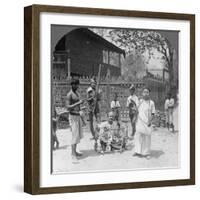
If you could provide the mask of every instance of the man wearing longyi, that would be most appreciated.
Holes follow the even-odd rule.
[[[69,121],[72,134],[71,148],[72,150],[72,159],[73,161],[77,161],[77,157],[83,156],[82,155],[81,153],[77,151],[77,145],[83,137],[82,122],[80,114],[80,105],[83,104],[83,100],[80,100],[77,90],[79,86],[79,80],[77,79],[72,79],[71,82],[71,89],[67,95],[67,97],[66,106],[69,111]]]

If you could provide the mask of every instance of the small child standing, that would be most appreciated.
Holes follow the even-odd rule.
[[[167,100],[166,98],[165,105],[166,121],[167,128],[171,131],[174,132],[174,124],[173,120],[174,121],[173,117],[174,107],[174,99],[171,94],[172,93],[168,93]]]
[[[114,98],[114,99],[111,103],[111,109],[114,114],[114,120],[119,121],[120,115],[120,106],[121,108],[119,101],[118,102],[118,97],[117,93],[115,93]]]
[[[132,132],[131,136],[133,140],[135,134],[136,128],[137,111],[138,103],[139,105],[138,101],[139,102],[138,98],[135,94],[135,89],[134,85],[130,85],[132,86],[129,88],[130,92],[130,95],[127,100],[127,107],[129,111],[129,116],[131,123],[132,128]]]

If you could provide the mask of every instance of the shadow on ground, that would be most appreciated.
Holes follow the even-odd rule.
[[[80,159],[84,159],[88,157],[94,157],[100,155],[93,149],[90,149],[86,150],[81,150],[81,154],[82,152],[83,154],[80,158]]]
[[[152,158],[158,158],[165,153],[161,150],[151,150],[151,154],[150,152]]]
[[[70,146],[68,145],[63,145],[65,146],[61,146],[57,149],[61,150],[62,149],[66,149]]]

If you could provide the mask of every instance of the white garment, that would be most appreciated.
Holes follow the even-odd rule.
[[[172,98],[168,99],[166,99],[164,109],[165,107],[165,111],[166,110],[171,107],[174,107],[174,99]]]
[[[149,155],[150,153],[151,139],[152,127],[150,126],[148,126],[151,115],[155,113],[155,105],[153,101],[152,100],[148,100],[148,101],[141,99],[143,100],[140,100],[138,108],[138,118],[136,124],[135,144],[135,153],[137,153],[143,155]]]
[[[169,99],[167,99],[165,100],[164,109],[167,110],[168,109],[169,101]]]
[[[128,108],[132,100],[133,101],[134,101],[137,107],[139,103],[138,97],[134,94],[135,95],[130,95],[127,99],[127,106]]]
[[[83,137],[82,122],[81,117],[77,115],[71,115],[70,113],[69,117],[69,121],[70,127],[72,133],[72,137],[71,144],[72,145],[80,143],[80,141]]]
[[[170,124],[173,123],[173,117],[174,103],[175,103],[173,98],[169,98],[171,99],[166,99],[165,104],[165,108],[166,118],[166,122]]]
[[[94,92],[94,89],[92,87],[88,87],[90,88],[87,88],[87,93],[92,92]]]
[[[174,107],[174,99],[172,98],[170,98],[168,105],[169,109],[171,107]]]
[[[116,108],[120,108],[121,107],[119,101],[114,101],[114,99],[111,103],[111,109]]]
[[[140,124],[140,122],[145,122],[143,123],[148,125],[150,119],[152,114],[155,114],[155,105],[153,101],[151,100],[147,100],[141,99],[139,103],[138,110],[138,120],[137,124],[141,125]]]
[[[136,132],[135,137],[135,147],[134,152],[141,155],[145,156],[150,155],[151,141],[151,136],[149,135],[140,134]]]

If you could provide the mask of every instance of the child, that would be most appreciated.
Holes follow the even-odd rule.
[[[111,103],[111,109],[114,114],[114,120],[119,121],[120,113],[119,109],[120,109],[121,106],[120,105],[119,101],[116,99],[118,98],[117,93],[115,93],[114,98],[114,99]]]
[[[57,125],[59,117],[57,114],[55,106],[54,107],[52,121],[52,146],[53,150],[58,149],[59,147],[59,143],[56,132],[57,132]],[[55,146],[56,143],[56,148]]]
[[[130,93],[130,95],[127,100],[127,107],[129,111],[129,116],[131,123],[132,129],[132,133],[131,135],[133,140],[135,134],[136,128],[135,129],[136,124],[137,114],[138,98],[135,94],[135,89],[134,85],[131,85],[130,89],[129,87]]]

